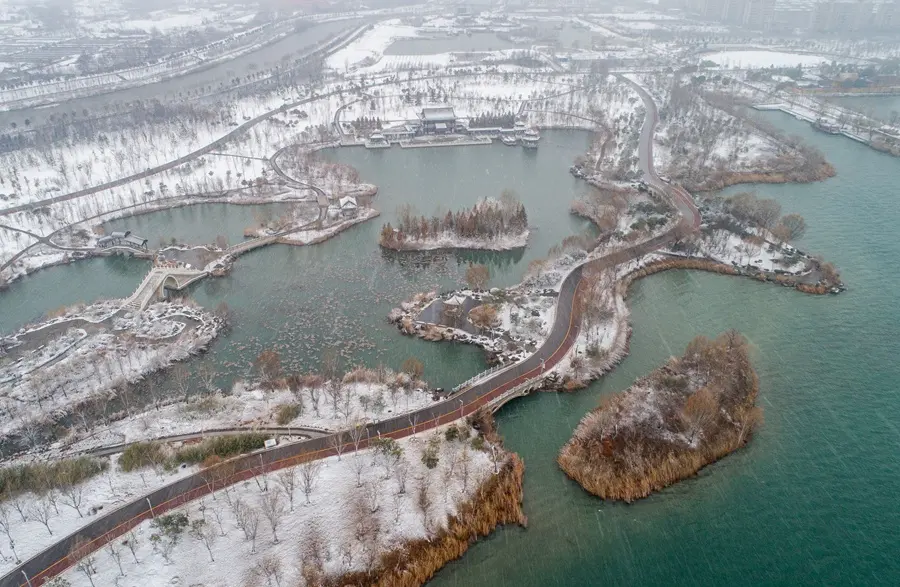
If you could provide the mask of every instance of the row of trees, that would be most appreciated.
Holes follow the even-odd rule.
[[[749,223],[769,232],[778,240],[782,242],[794,241],[804,237],[806,230],[806,223],[802,216],[794,213],[781,216],[781,205],[773,199],[761,199],[753,192],[742,192],[726,199],[725,203],[729,212],[739,220]]]
[[[504,236],[521,234],[527,230],[528,220],[525,209],[512,192],[507,190],[503,194],[500,201],[484,200],[477,203],[471,208],[460,211],[455,214],[449,211],[442,217],[434,216],[429,219],[424,216],[417,216],[413,208],[407,205],[402,205],[398,211],[398,222],[396,227],[388,223],[383,226],[379,242],[383,246],[390,248],[399,248],[408,240],[420,241],[450,236],[466,239],[486,238],[491,240]]]

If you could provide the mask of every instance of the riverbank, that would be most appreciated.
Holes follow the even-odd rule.
[[[604,399],[601,405],[582,419],[568,443],[560,451],[558,462],[563,471],[587,491],[601,498],[632,502],[693,475],[699,470],[738,449],[748,442],[762,418],[761,410],[755,406],[758,389],[758,378],[749,361],[748,342],[739,334],[730,330],[713,341],[698,336],[688,346],[683,357],[672,360],[649,375],[638,380],[626,391]]]

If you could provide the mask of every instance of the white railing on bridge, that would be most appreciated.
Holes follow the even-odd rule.
[[[498,364],[487,370],[477,374],[466,381],[452,388],[454,393],[470,386],[476,382],[512,365],[510,364]]]

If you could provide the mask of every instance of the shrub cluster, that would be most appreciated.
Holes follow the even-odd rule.
[[[97,475],[105,470],[108,465],[107,461],[88,457],[76,458],[44,463],[34,463],[11,466],[0,469],[0,502],[21,493],[30,491],[38,493],[80,483]]]
[[[191,464],[199,464],[211,456],[217,456],[221,458],[225,458],[254,451],[263,447],[265,441],[270,436],[263,434],[252,434],[231,435],[212,438],[196,444],[188,445],[179,448],[172,457],[172,461],[176,464],[186,463]]]

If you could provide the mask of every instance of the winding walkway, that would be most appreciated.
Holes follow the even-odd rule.
[[[63,571],[74,563],[68,555],[77,537],[88,540],[93,549],[98,549],[142,522],[207,494],[212,490],[244,480],[266,472],[334,455],[354,445],[345,433],[337,433],[250,454],[229,461],[229,475],[212,485],[201,471],[139,498],[94,520],[75,533],[63,538],[0,578],[0,587],[28,587],[24,577],[30,577],[35,585]],[[368,446],[368,438],[379,437],[401,438],[464,418],[521,387],[541,378],[567,355],[577,337],[580,319],[574,304],[582,284],[582,265],[565,277],[558,298],[554,324],[545,342],[530,356],[514,366],[500,371],[440,402],[414,412],[367,425],[361,447]],[[687,193],[671,187],[656,176],[652,161],[652,139],[657,121],[656,107],[641,87],[638,91],[647,104],[640,148],[641,165],[651,186],[667,194],[677,203],[680,213],[696,228],[701,220]],[[596,268],[609,268],[637,258],[675,240],[678,229],[672,229],[661,235],[589,262]]]

